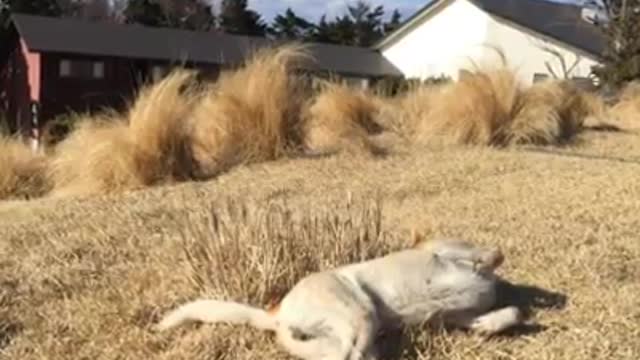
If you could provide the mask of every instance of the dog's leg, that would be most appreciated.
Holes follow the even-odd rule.
[[[522,316],[520,310],[514,306],[507,307],[488,312],[478,316],[473,316],[469,314],[458,314],[447,319],[447,323],[471,330],[480,334],[487,335],[491,335],[495,334],[522,323]]]
[[[355,342],[350,356],[350,360],[356,360],[369,359],[374,352],[374,347],[375,339],[380,327],[379,321],[377,317],[374,313],[368,313],[363,316],[357,321]]]
[[[496,334],[516,325],[522,323],[522,315],[519,309],[513,305],[508,307],[502,308],[482,315],[475,318],[470,325],[470,329],[479,333],[487,335]]]

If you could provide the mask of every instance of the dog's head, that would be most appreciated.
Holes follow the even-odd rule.
[[[465,240],[455,239],[443,239],[425,240],[422,235],[414,231],[413,234],[413,248],[421,250],[438,257],[442,259],[470,265],[477,271],[484,272],[494,272],[504,261],[504,256],[501,250],[496,247],[489,247],[479,246]]]

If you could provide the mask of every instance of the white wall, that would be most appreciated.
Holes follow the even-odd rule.
[[[484,55],[485,50],[482,46],[486,38],[490,19],[488,15],[466,0],[449,0],[444,2],[436,8],[430,9],[431,13],[416,26],[390,45],[382,49],[382,54],[405,74],[405,78],[417,77],[421,78],[443,74],[456,78],[459,67],[470,67],[469,57],[476,59]]]
[[[567,67],[572,67],[578,55],[578,64],[570,75],[575,76],[588,76],[592,66],[597,63],[594,59],[566,46],[550,42],[516,25],[495,17],[483,11],[467,0],[447,0],[433,9],[413,28],[381,49],[383,55],[398,68],[407,78],[437,76],[444,74],[456,79],[460,68],[472,68],[474,62],[479,65],[486,64],[499,64],[497,53],[488,46],[501,48],[507,57],[508,65],[516,70],[524,83],[531,83],[535,73],[550,74],[546,66],[547,62],[559,76],[563,74],[559,58],[541,48],[546,46],[558,51],[565,60]]]
[[[534,34],[517,25],[496,17],[490,16],[486,44],[500,46],[504,50],[509,66],[515,69],[522,80],[526,83],[531,83],[535,73],[547,74],[552,78],[552,74],[547,67],[547,63],[557,76],[564,77],[564,72],[560,58],[564,59],[569,77],[588,77],[592,66],[598,63],[592,56],[549,39],[545,39],[542,35]],[[545,50],[545,47],[558,54],[557,55]]]

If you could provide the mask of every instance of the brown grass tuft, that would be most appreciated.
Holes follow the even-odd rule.
[[[521,91],[521,87],[514,73],[506,68],[501,68],[484,71],[471,72],[467,71],[462,72],[458,81],[443,86],[440,91],[434,93],[430,103],[431,107],[423,118],[415,121],[417,125],[415,140],[419,143],[428,143],[435,142],[447,144],[493,145],[499,142],[505,127],[513,116],[512,112],[518,100]]]
[[[640,82],[635,81],[629,83],[621,90],[617,100],[611,107],[608,112],[608,115],[613,118],[613,120],[631,128],[635,128],[640,127]]]
[[[294,211],[284,203],[277,202],[256,206],[255,202],[242,202],[230,201],[206,214],[192,218],[190,225],[185,227],[182,236],[187,263],[191,271],[191,282],[198,286],[198,291],[215,294],[224,298],[247,302],[261,306],[276,298],[283,296],[295,283],[308,274],[337,266],[381,256],[402,246],[398,240],[391,241],[390,234],[382,229],[382,206],[376,200],[357,204],[349,201],[330,208],[309,210],[305,212]],[[233,263],[228,262],[230,258],[234,259]]]
[[[583,91],[567,81],[548,81],[525,87],[519,81],[515,73],[506,67],[485,70],[461,71],[459,81],[432,88],[426,88],[414,90],[405,96],[398,106],[404,132],[413,134],[412,140],[420,144],[454,144],[499,146],[532,144],[541,145],[562,144],[572,139],[581,130],[586,119],[590,117],[603,117],[605,106],[601,98]]]
[[[388,98],[382,108],[381,122],[388,128],[404,138],[410,140],[414,135],[421,123],[428,115],[433,105],[432,104],[437,93],[442,90],[445,84],[423,84],[423,85],[412,87],[406,92],[397,97]]]
[[[588,116],[599,116],[603,106],[594,96],[583,91],[566,81],[551,80],[537,83],[528,88],[524,91],[512,123],[507,131],[505,141],[510,144],[532,144],[543,145],[564,143],[570,140],[579,132]]]
[[[47,158],[43,155],[34,153],[28,146],[21,141],[17,139],[0,136],[0,200],[29,198],[42,196],[47,190],[46,176]]]
[[[138,96],[135,103],[128,113],[130,136],[134,146],[133,148],[136,167],[145,184],[154,184],[158,182],[176,179],[187,179],[191,173],[191,160],[188,153],[188,119],[199,98],[198,89],[195,85],[195,72],[183,70],[178,70],[172,72],[161,81],[154,85],[145,87]]]
[[[80,120],[77,126],[65,140],[58,145],[52,157],[48,176],[53,186],[52,195],[85,195],[99,193],[107,193],[142,187],[145,183],[136,166],[135,147],[128,131],[128,125],[125,120],[114,115],[106,116],[102,118],[98,117]]]
[[[305,109],[304,134],[304,144],[307,152],[318,155],[335,153],[341,151],[360,152],[364,150],[366,153],[375,154],[381,151],[371,140],[369,136],[380,133],[383,129],[376,119],[380,110],[380,105],[373,94],[338,83],[325,83],[315,97]]]
[[[192,163],[188,148],[188,118],[199,96],[194,80],[195,73],[183,70],[178,70],[171,73],[159,82],[144,87],[125,116],[113,113],[107,113],[92,118],[88,116],[80,121],[79,125],[55,150],[49,176],[54,186],[54,194],[74,195],[117,192],[177,180],[183,180],[191,177]]]
[[[298,140],[300,109],[305,99],[303,84],[293,76],[294,66],[307,57],[307,52],[302,45],[289,45],[273,49],[269,48],[259,50],[239,69],[223,73],[215,84],[211,85],[191,117],[191,150],[198,168],[197,176],[203,178],[212,177],[234,165],[244,163],[273,160],[285,155]]]

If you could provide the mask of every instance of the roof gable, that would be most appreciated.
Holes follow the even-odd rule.
[[[507,20],[537,33],[573,47],[597,57],[602,55],[606,42],[604,36],[598,28],[582,19],[582,7],[576,5],[554,2],[546,0],[465,0],[470,2],[491,15]],[[438,6],[447,6],[452,0],[432,0],[401,25],[398,29],[381,40],[374,48],[379,49],[387,45],[411,30],[415,24],[423,20]]]
[[[76,19],[47,17],[13,13],[12,19],[14,26],[30,50],[38,52],[51,52],[157,60],[180,63],[185,61],[197,63],[234,65],[242,63],[253,51],[259,48],[280,43],[266,38],[228,34],[217,32],[191,31],[167,28],[157,28],[138,25],[128,25],[100,22],[92,22]],[[308,69],[363,76],[402,76],[400,71],[375,50],[366,48],[316,43],[308,43],[309,51],[316,61],[307,65]]]

